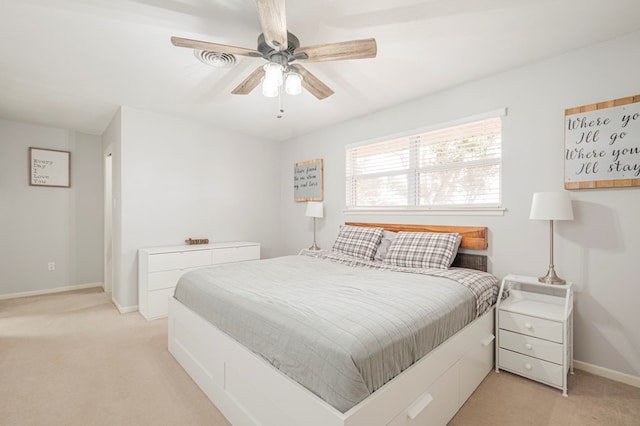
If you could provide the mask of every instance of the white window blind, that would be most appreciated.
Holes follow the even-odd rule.
[[[350,147],[346,148],[346,208],[373,207],[421,207],[433,209],[493,207],[499,207],[501,203],[501,117],[494,117],[391,140]]]

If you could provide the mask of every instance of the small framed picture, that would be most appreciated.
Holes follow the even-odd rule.
[[[59,187],[70,188],[70,158],[71,152],[65,151],[29,147],[29,186]]]
[[[323,201],[323,159],[316,159],[297,163],[294,163],[294,199],[296,202],[307,201]]]

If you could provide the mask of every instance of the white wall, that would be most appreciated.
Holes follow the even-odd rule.
[[[119,305],[118,300],[122,300],[128,292],[126,286],[118,285],[122,280],[118,278],[122,276],[122,262],[115,261],[122,258],[121,242],[122,226],[122,213],[120,201],[121,185],[121,162],[122,124],[121,126],[122,117],[121,108],[116,113],[102,135],[102,146],[104,151],[111,150],[112,154],[112,183],[111,222],[112,241],[111,264],[106,264],[105,268],[111,267],[111,284],[112,300],[120,310],[124,307]],[[109,270],[104,274],[109,275]]]
[[[102,235],[93,231],[102,227],[102,202],[99,196],[102,191],[102,170],[100,137],[61,129],[33,125],[4,120],[0,120],[0,296],[27,294],[102,282],[101,258],[102,254]],[[71,188],[34,187],[28,185],[28,147],[49,148],[71,152]],[[48,271],[47,262],[55,262],[56,271]]]
[[[281,203],[283,234],[283,253],[292,253],[309,246],[312,240],[311,221],[304,216],[304,203],[294,203],[292,184],[293,163],[318,158],[324,158],[325,182],[325,219],[319,220],[319,246],[330,247],[342,222],[350,220],[375,222],[434,224],[456,224],[488,226],[490,233],[490,268],[499,278],[511,272],[536,276],[546,274],[549,254],[548,223],[528,220],[532,192],[563,189],[564,112],[566,108],[640,94],[637,71],[640,67],[640,32],[628,36],[566,54],[468,84],[288,141],[284,145],[280,168],[284,191]],[[344,145],[475,115],[503,107],[509,108],[503,123],[503,205],[507,210],[504,216],[395,216],[347,215],[343,213],[345,193],[344,174]],[[640,210],[640,188],[571,191],[576,219],[572,222],[558,222],[556,228],[555,264],[559,275],[576,283],[575,324],[575,359],[631,375],[640,376],[640,335],[637,331],[640,315],[637,305],[640,300],[640,228],[637,217]]]
[[[278,162],[279,147],[276,143],[245,136],[181,119],[123,106],[106,133],[105,141],[114,142],[114,196],[116,203],[114,214],[114,256],[115,269],[113,294],[116,304],[124,310],[137,305],[137,252],[140,248],[157,246],[183,244],[186,238],[207,238],[211,241],[226,241],[241,240],[256,241],[262,244],[262,257],[269,257],[279,253],[280,231],[278,213],[280,194]]]

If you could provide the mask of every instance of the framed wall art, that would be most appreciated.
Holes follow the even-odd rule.
[[[29,186],[57,187],[61,187],[70,188],[70,160],[71,152],[65,151],[29,147]]]
[[[294,163],[294,199],[296,202],[311,201],[323,201],[323,159],[316,159],[297,163]]]
[[[565,174],[564,185],[565,189],[586,189],[640,186],[640,95],[572,108],[565,110]]]

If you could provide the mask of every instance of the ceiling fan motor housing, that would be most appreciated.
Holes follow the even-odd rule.
[[[257,50],[262,54],[263,58],[271,62],[277,63],[286,67],[289,63],[294,61],[297,59],[294,52],[300,45],[298,38],[290,32],[287,32],[287,38],[288,46],[286,50],[278,51],[267,44],[263,33],[260,34],[258,38],[258,43]]]

